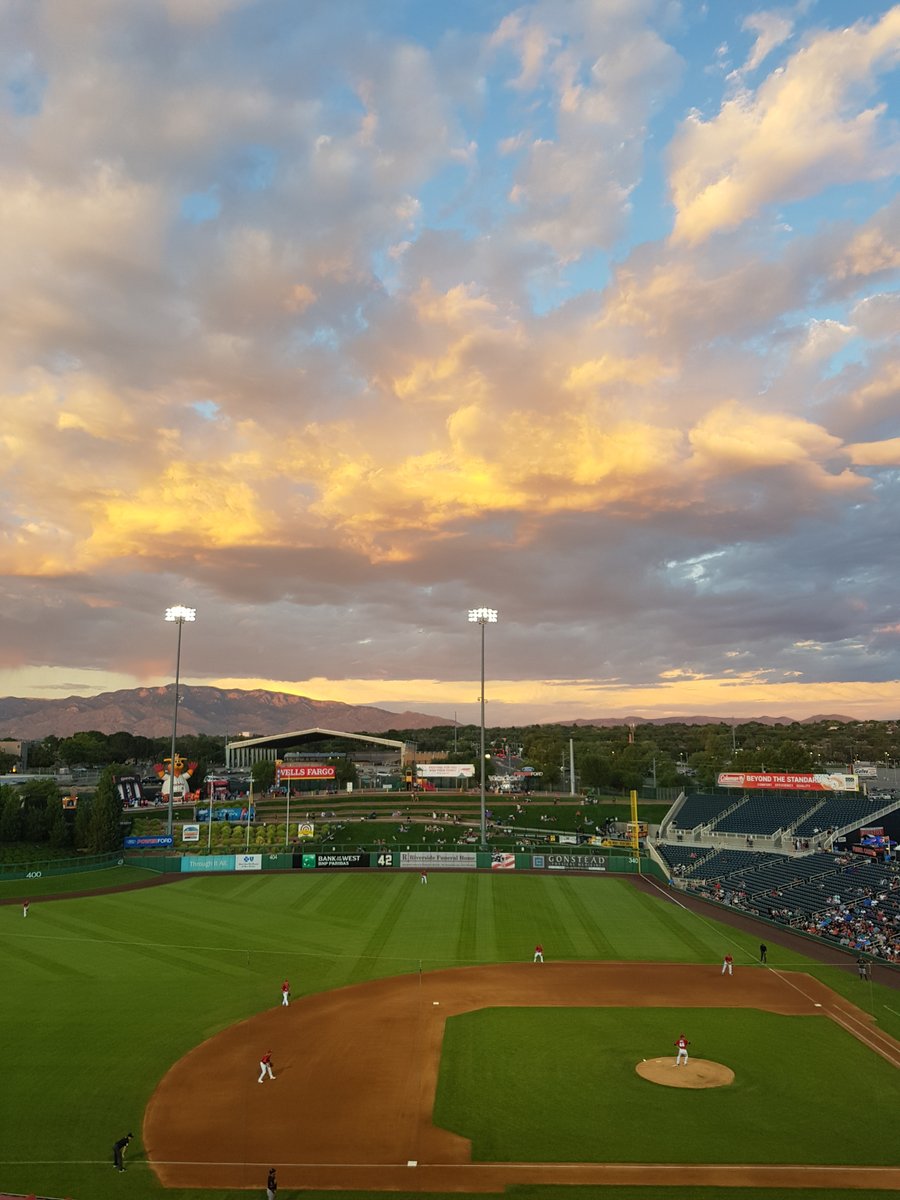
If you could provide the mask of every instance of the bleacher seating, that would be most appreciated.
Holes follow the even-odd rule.
[[[795,855],[729,850],[712,853],[684,876],[684,885],[700,894],[841,945],[854,952],[863,951],[900,965],[900,866],[858,856],[823,851],[809,855]]]
[[[755,865],[764,861],[772,856],[763,852],[736,850],[717,850],[708,858],[703,861],[701,869],[694,871],[696,877],[712,881],[722,881],[734,873],[750,869]]]
[[[689,875],[711,853],[709,848],[693,848],[689,845],[677,844],[658,844],[657,848],[673,871],[677,868],[680,875]]]
[[[672,822],[672,829],[692,830],[699,826],[711,823],[726,809],[735,803],[735,797],[718,795],[696,793],[688,795]]]
[[[884,808],[889,801],[881,800],[874,800],[864,797],[852,797],[837,796],[829,798],[812,813],[804,817],[792,832],[799,837],[809,837],[817,831],[845,828],[849,826],[861,827],[865,825],[873,813]]]
[[[808,797],[797,796],[781,797],[764,794],[753,794],[737,810],[715,821],[714,832],[764,836],[771,835],[789,826],[799,819],[809,810],[811,803]]]

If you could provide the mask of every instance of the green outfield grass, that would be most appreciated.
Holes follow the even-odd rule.
[[[474,1159],[485,1161],[647,1161],[647,1130],[653,1129],[653,1158],[673,1162],[840,1163],[896,1165],[900,1157],[893,1133],[900,1108],[900,1073],[830,1020],[784,1016],[752,1010],[630,1008],[490,1008],[450,1018],[445,1032],[435,1122],[472,1140]],[[653,1084],[637,1076],[634,1066],[643,1058],[674,1057],[673,1043],[683,1030],[690,1037],[692,1055],[730,1066],[736,1077],[729,1087],[686,1091]],[[847,1130],[864,1114],[865,1138],[836,1138],[836,1130]]]
[[[38,879],[0,880],[0,900],[27,898],[33,900],[42,896],[74,892],[88,892],[102,888],[116,887],[155,878],[155,872],[139,867],[124,865],[63,875],[42,874]]]
[[[146,1102],[166,1070],[194,1045],[233,1023],[278,1004],[280,981],[290,977],[295,994],[321,991],[381,976],[433,968],[530,958],[535,941],[542,940],[548,958],[717,963],[726,947],[735,954],[738,969],[753,969],[759,938],[717,924],[615,878],[433,873],[428,888],[420,887],[417,873],[303,873],[287,875],[244,874],[191,878],[170,886],[34,904],[26,922],[17,906],[0,907],[0,1026],[5,1050],[0,1129],[0,1188],[87,1200],[168,1196],[175,1200],[223,1200],[248,1193],[164,1191],[140,1159],[140,1143],[134,1145],[129,1172],[116,1177],[108,1164],[111,1142],[130,1128],[138,1135]],[[900,1035],[900,1006],[893,991],[859,982],[836,968],[813,967],[803,956],[771,945],[770,964],[809,970],[873,1010],[882,1026]],[[843,1076],[842,1063],[813,1056],[821,1087]],[[604,1200],[627,1194],[649,1199],[653,1190],[603,1189]],[[563,1189],[515,1189],[520,1196],[576,1195]],[[666,1146],[661,1125],[648,1153],[658,1160]],[[101,885],[122,876],[111,870],[98,873]],[[37,881],[62,891],[60,878]],[[495,1054],[508,1054],[511,1043],[505,1037]],[[88,875],[67,877],[80,890]]]

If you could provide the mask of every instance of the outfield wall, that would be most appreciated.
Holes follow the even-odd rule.
[[[142,856],[129,854],[125,861],[130,865],[170,874],[221,872],[367,870],[454,871],[545,871],[554,873],[633,874],[640,872],[662,880],[666,876],[657,865],[648,859],[623,854],[561,853],[557,850],[536,853],[475,851],[381,850],[324,851],[311,849],[269,853]]]
[[[0,881],[12,881],[22,879],[34,879],[95,871],[123,865],[126,860],[121,852],[112,852],[105,854],[17,863],[0,864]]]

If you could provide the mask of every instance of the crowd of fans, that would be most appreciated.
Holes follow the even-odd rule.
[[[834,942],[845,948],[900,964],[900,863],[884,862],[879,864],[880,876],[873,882],[864,880],[860,875],[862,868],[871,868],[872,862],[852,854],[841,854],[834,857],[835,870],[820,880],[799,877],[764,892],[748,892],[746,878],[729,886],[728,879],[712,881],[685,878],[685,884],[697,894],[754,914],[759,913],[811,936]],[[802,908],[776,902],[791,899],[790,888],[801,883],[821,890],[821,905],[811,904],[807,895]],[[692,868],[682,865],[671,868],[673,875],[683,877]]]

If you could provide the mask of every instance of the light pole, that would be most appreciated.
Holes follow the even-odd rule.
[[[498,611],[487,608],[476,608],[468,611],[468,622],[480,624],[481,630],[481,683],[480,706],[480,836],[482,849],[486,844],[485,795],[485,626],[489,623],[496,623],[498,619]]]
[[[196,618],[196,609],[181,606],[174,606],[167,609],[165,615],[165,621],[176,623],[178,627],[174,708],[169,781],[169,791],[167,821],[167,836],[173,836],[173,812],[176,745],[180,676],[180,662],[182,629],[184,622],[193,622]],[[210,810],[213,803],[210,799]]]

